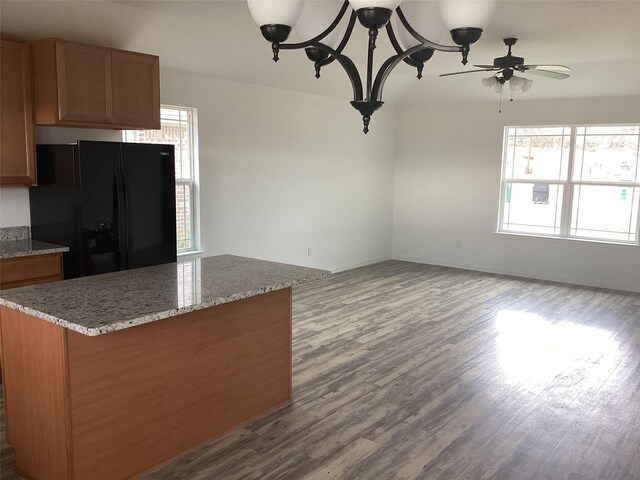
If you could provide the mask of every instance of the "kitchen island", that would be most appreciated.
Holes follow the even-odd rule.
[[[327,275],[326,271],[226,255],[187,261],[4,291],[0,293],[0,332],[8,442],[16,449],[16,472],[30,479],[115,479],[136,478],[197,447],[291,402],[291,286]]]

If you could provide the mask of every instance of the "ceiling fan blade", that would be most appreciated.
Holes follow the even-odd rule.
[[[554,71],[546,70],[539,68],[534,69],[527,69],[522,72],[524,73],[531,74],[557,79],[565,79],[571,76],[567,73],[565,73]]]
[[[568,67],[563,65],[522,65],[523,68],[531,70],[541,69],[542,70],[562,72],[570,72],[571,68]]]
[[[473,70],[457,72],[448,73],[438,75],[441,77],[456,75],[469,73],[480,72],[489,71],[493,71],[493,69],[480,69],[476,70]]]
[[[475,67],[482,68],[486,69],[499,70],[502,68],[500,67],[496,67],[493,65],[472,65]]]

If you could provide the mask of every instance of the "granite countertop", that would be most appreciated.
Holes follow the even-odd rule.
[[[293,286],[329,275],[328,271],[229,255],[221,255],[193,260],[111,273],[13,289],[0,292],[0,304],[26,313],[85,335],[93,336],[128,328],[197,310]]]
[[[63,246],[49,243],[27,238],[28,239],[8,240],[4,240],[0,241],[0,259],[46,254],[67,252],[70,248]]]

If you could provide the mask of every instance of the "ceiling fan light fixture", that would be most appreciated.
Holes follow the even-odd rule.
[[[511,91],[522,91],[525,81],[524,83],[524,78],[515,76],[513,76],[509,81],[509,86]]]
[[[495,93],[500,94],[503,90],[503,84],[498,81],[491,87],[490,91]]]
[[[483,86],[488,87],[486,88],[491,88],[498,83],[499,83],[495,76],[489,76],[491,77],[483,78],[481,81]]]
[[[479,72],[492,72],[492,76],[482,80],[482,84],[490,88],[490,90],[497,93],[502,93],[504,83],[508,81],[511,92],[517,91],[526,92],[531,88],[533,81],[525,77],[516,76],[515,73],[534,74],[542,76],[561,80],[569,77],[570,68],[563,65],[556,65],[544,64],[540,65],[526,64],[523,58],[512,55],[512,48],[516,43],[518,39],[514,37],[503,38],[503,42],[508,48],[507,55],[500,57],[494,58],[492,64],[483,64],[473,65],[478,69],[465,71],[440,74],[440,77]],[[492,85],[492,78],[501,85]],[[513,94],[510,100],[513,101]]]

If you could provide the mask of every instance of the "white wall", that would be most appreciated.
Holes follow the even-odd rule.
[[[28,188],[22,187],[2,187],[0,190],[0,227],[30,226],[30,217]]]
[[[270,88],[246,85],[172,71],[162,70],[161,75],[161,98],[164,103],[198,108],[201,198],[201,226],[202,248],[210,255],[227,253],[331,269],[339,269],[390,258],[392,230],[394,157],[394,111],[390,105],[373,115],[370,135],[362,134],[361,118],[346,100],[333,99]],[[308,247],[312,247],[312,256],[308,257]]]
[[[504,106],[502,115],[497,113],[497,98],[495,103],[432,105],[425,107],[407,107],[398,110],[397,156],[395,178],[393,258],[589,285],[640,291],[640,247],[602,244],[569,240],[513,236],[496,233],[500,178],[503,128],[508,125],[538,125],[584,123],[640,123],[640,97],[622,97],[618,98],[548,101],[515,101]]]

